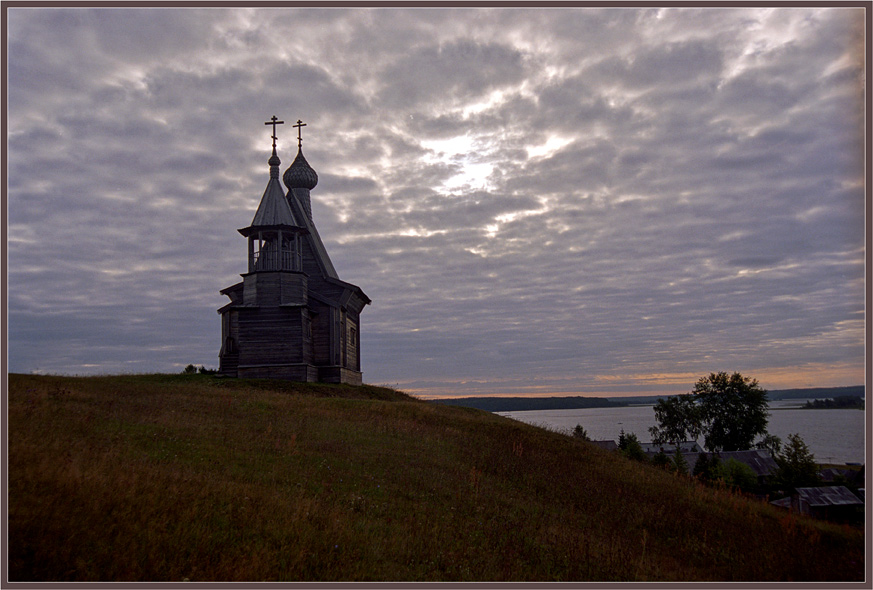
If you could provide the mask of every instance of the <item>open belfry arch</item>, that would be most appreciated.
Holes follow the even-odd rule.
[[[318,183],[318,176],[305,159],[302,150],[302,121],[297,120],[298,150],[296,158],[282,177],[287,193],[279,182],[280,161],[276,149],[276,126],[285,123],[274,116],[265,125],[272,125],[272,154],[268,161],[270,173],[269,180],[251,224],[239,231],[247,240],[247,272],[241,275],[244,280],[220,291],[229,297],[230,303],[219,309],[222,329],[219,375],[246,378],[278,378],[291,380],[362,384],[360,357],[360,312],[371,301],[359,287],[339,279],[313,222],[311,209],[310,192]]]

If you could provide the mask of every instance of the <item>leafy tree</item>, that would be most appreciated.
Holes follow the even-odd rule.
[[[582,440],[589,441],[591,440],[587,432],[581,424],[577,424],[574,429],[572,434],[574,438],[578,438]]]
[[[183,369],[182,374],[195,374],[197,373],[197,369],[193,364],[189,364]]]
[[[725,371],[698,380],[692,393],[700,403],[704,426],[705,446],[712,451],[732,451],[750,449],[756,436],[765,434],[768,420],[766,391],[760,388],[757,381],[743,376],[736,372],[729,376]]]
[[[780,451],[782,443],[780,437],[770,434],[766,434],[763,439],[755,444],[756,448],[770,451],[771,455],[777,456]]]
[[[775,458],[778,468],[774,475],[774,483],[787,488],[808,487],[817,485],[821,482],[813,455],[799,434],[789,434],[787,443]]]
[[[688,440],[697,440],[701,433],[702,425],[701,407],[697,403],[693,395],[687,394],[659,399],[654,408],[655,415],[659,425],[648,428],[654,442],[660,444],[668,443],[677,445],[681,442]]]
[[[677,443],[683,440],[695,440],[701,434],[705,435],[704,446],[712,452],[750,449],[757,435],[765,435],[768,420],[766,391],[760,388],[757,381],[735,373],[731,375],[721,371],[698,380],[690,394],[660,400],[654,407],[658,425],[649,429],[655,441]]]

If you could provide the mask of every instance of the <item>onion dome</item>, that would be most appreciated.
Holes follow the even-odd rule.
[[[283,182],[289,189],[300,188],[304,188],[310,190],[316,186],[318,181],[318,175],[309,165],[302,153],[302,148],[301,148],[292,164],[285,172],[283,176]]]

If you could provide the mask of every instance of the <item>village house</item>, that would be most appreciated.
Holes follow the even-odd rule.
[[[222,330],[219,375],[244,378],[277,378],[291,380],[362,384],[360,345],[360,312],[371,301],[358,286],[340,280],[313,221],[310,194],[318,182],[318,176],[303,156],[301,127],[307,125],[298,119],[298,154],[282,177],[287,193],[280,183],[280,161],[276,149],[276,126],[284,123],[274,116],[266,125],[272,125],[273,152],[268,161],[269,179],[251,224],[237,231],[247,240],[247,271],[241,275],[243,280],[220,291],[231,301],[219,309]]]
[[[716,453],[705,452],[696,441],[684,441],[679,444],[680,452],[688,465],[690,471],[693,471],[701,455],[705,455],[709,461],[716,456],[722,463],[732,459],[749,466],[754,472],[760,485],[766,483],[778,467],[776,462],[769,450],[755,449],[740,451],[723,451]],[[676,445],[645,442],[640,444],[649,460],[659,453],[663,453],[671,457],[676,451]]]

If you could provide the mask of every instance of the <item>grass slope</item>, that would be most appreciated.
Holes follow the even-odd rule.
[[[9,517],[9,580],[334,580],[863,580],[863,532],[795,517],[728,492],[706,488],[651,467],[636,464],[578,440],[478,410],[426,403],[388,389],[219,379],[209,376],[129,376],[82,378],[10,375],[8,393]]]

